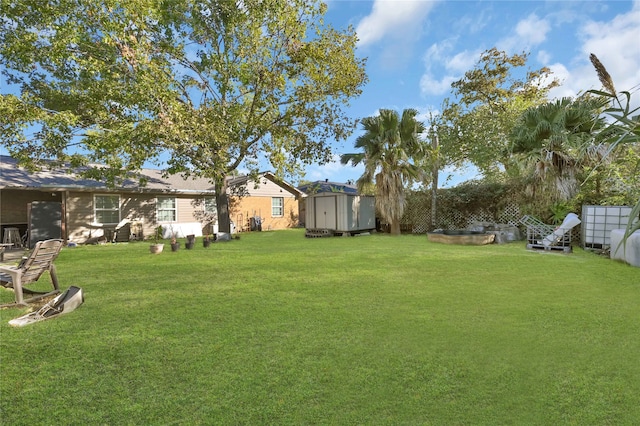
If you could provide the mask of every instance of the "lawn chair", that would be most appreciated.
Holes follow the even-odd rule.
[[[60,238],[38,242],[28,257],[24,258],[18,266],[14,267],[0,267],[0,284],[5,287],[12,287],[15,293],[16,304],[23,305],[55,294],[60,293],[59,286],[54,261],[58,256],[64,242]],[[54,290],[49,292],[33,291],[23,286],[36,282],[42,275],[45,271],[49,271]],[[24,294],[34,294],[38,295],[28,299],[24,300]],[[1,307],[15,305],[13,303]]]

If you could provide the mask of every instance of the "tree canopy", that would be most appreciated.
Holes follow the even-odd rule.
[[[551,183],[550,187],[559,200],[565,201],[574,197],[579,189],[580,173],[589,163],[593,164],[601,158],[606,147],[596,142],[604,126],[604,119],[597,114],[601,110],[602,102],[601,98],[587,97],[577,99],[565,98],[530,108],[521,115],[513,127],[512,142],[512,153],[524,159],[539,181]]]
[[[529,107],[545,102],[548,91],[559,83],[551,77],[550,69],[544,68],[533,71],[519,72],[525,66],[528,57],[526,53],[510,55],[493,47],[483,53],[474,68],[466,72],[463,78],[451,84],[456,101],[446,101],[443,113],[443,122],[450,127],[449,138],[442,141],[442,148],[449,158],[457,159],[457,163],[471,162],[486,176],[496,175],[512,166],[509,150],[509,137],[512,127],[519,115]]]
[[[350,98],[358,96],[365,81],[364,60],[355,57],[356,34],[351,27],[340,31],[323,23],[324,3],[300,0],[127,1],[62,0],[54,4],[39,1],[3,2],[0,26],[0,55],[4,76],[15,92],[3,92],[0,101],[0,138],[11,154],[26,164],[36,166],[39,159],[55,159],[76,166],[96,161],[108,167],[91,170],[114,185],[123,172],[137,170],[147,161],[158,161],[162,153],[170,154],[167,172],[206,177],[215,183],[221,230],[229,228],[225,177],[240,166],[257,174],[261,161],[268,160],[278,176],[294,173],[301,163],[322,163],[330,160],[330,141],[347,139],[357,124],[343,112]]]

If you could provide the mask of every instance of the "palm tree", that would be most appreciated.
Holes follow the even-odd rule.
[[[578,192],[579,186],[578,174],[596,158],[601,157],[605,150],[604,145],[596,144],[596,137],[604,125],[604,120],[596,113],[602,106],[602,98],[586,98],[574,100],[570,98],[563,98],[559,100],[528,109],[520,118],[514,127],[512,135],[512,153],[519,155],[530,168],[538,180],[555,191],[557,199],[564,201],[571,199]]]
[[[341,155],[341,164],[351,163],[354,167],[362,162],[366,168],[363,174],[356,182],[360,191],[375,180],[376,209],[384,220],[390,224],[391,235],[400,235],[400,221],[403,215],[405,203],[404,189],[407,184],[421,175],[420,169],[414,164],[414,160],[420,157],[424,151],[420,135],[425,129],[424,124],[416,120],[418,111],[414,109],[404,109],[401,118],[395,110],[381,109],[379,115],[365,118],[361,120],[362,126],[365,133],[357,138],[354,148],[363,150],[363,152]]]

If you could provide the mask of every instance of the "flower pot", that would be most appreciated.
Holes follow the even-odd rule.
[[[171,243],[171,249],[173,252],[178,251],[180,247],[180,243],[178,242],[174,242],[176,243]]]
[[[206,238],[204,239],[203,240],[203,247],[207,248],[208,247],[209,247],[211,243],[210,239]]]
[[[195,235],[191,234],[192,235],[187,235],[187,241],[185,245],[185,246],[187,249],[191,249],[194,247],[195,243]]]
[[[154,254],[157,254],[162,252],[163,250],[164,244],[151,244],[150,247],[150,252]]]

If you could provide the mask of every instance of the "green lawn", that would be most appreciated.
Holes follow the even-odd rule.
[[[195,250],[186,250],[150,255],[147,243],[65,248],[56,263],[63,288],[74,285],[84,288],[86,303],[66,316],[20,328],[11,328],[7,322],[27,311],[15,308],[0,311],[1,424],[311,424],[434,425],[521,424],[632,425],[640,419],[640,270],[575,248],[573,254],[529,252],[522,243],[484,246],[450,246],[428,242],[426,237],[376,235],[348,238],[304,239],[302,230],[244,234],[240,240],[203,247],[200,238]],[[2,301],[11,301],[12,293],[1,291]]]

